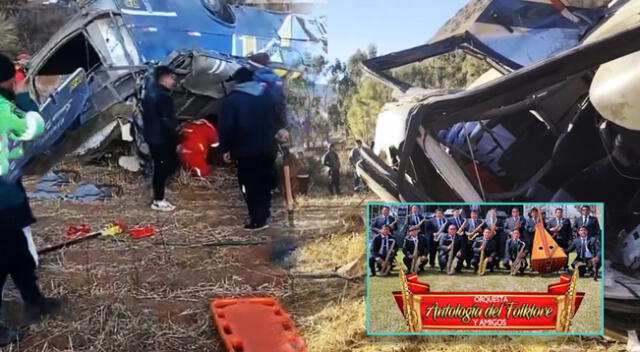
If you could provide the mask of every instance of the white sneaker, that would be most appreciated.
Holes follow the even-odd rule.
[[[168,212],[175,210],[176,207],[167,201],[166,200],[163,200],[159,201],[154,201],[150,207],[154,210]]]

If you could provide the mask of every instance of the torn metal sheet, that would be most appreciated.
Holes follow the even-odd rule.
[[[326,17],[270,11],[248,6],[232,6],[223,1],[146,0],[142,1],[98,0],[91,3],[57,32],[31,60],[28,81],[29,91],[36,102],[46,122],[46,131],[39,139],[25,144],[25,157],[11,161],[9,174],[0,180],[14,183],[24,173],[44,173],[67,155],[99,156],[116,137],[127,137],[116,129],[114,121],[135,121],[138,115],[137,102],[142,93],[151,69],[160,62],[178,69],[180,81],[174,95],[180,119],[201,118],[203,114],[217,113],[219,102],[232,88],[225,80],[241,65],[250,66],[245,56],[258,52],[264,52],[270,55],[273,66],[283,72],[298,72],[306,65],[305,58],[309,55],[324,55],[327,51]],[[146,153],[144,142],[140,140],[142,124],[134,123],[136,130],[131,134],[142,155]]]

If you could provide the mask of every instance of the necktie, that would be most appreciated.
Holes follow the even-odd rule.
[[[582,253],[581,257],[584,258],[586,257],[587,252],[586,248],[587,250],[587,244],[585,239],[583,239],[582,242],[583,246]]]
[[[418,222],[418,216],[416,215],[414,215],[414,224],[416,224],[417,226]]]
[[[587,224],[587,217],[585,217],[587,216],[583,217],[583,225],[586,226]]]
[[[385,224],[389,224],[389,217],[387,217],[389,216],[385,217]]]

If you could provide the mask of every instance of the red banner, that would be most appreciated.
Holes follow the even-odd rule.
[[[586,293],[575,291],[576,276],[560,275],[560,282],[549,285],[546,292],[431,292],[428,284],[419,281],[416,274],[405,276],[402,272],[403,290],[392,293],[412,332],[433,329],[448,329],[476,331],[481,330],[555,330],[559,332],[568,332],[571,319],[579,307]],[[411,303],[405,307],[405,299]]]

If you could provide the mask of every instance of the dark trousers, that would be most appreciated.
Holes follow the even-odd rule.
[[[580,267],[579,268],[579,274],[582,278],[583,277],[588,269],[591,272],[595,272],[595,270],[600,268],[601,264],[600,260],[595,267],[595,269],[591,259],[580,259],[580,261],[577,257],[571,264],[571,267],[574,268],[578,261],[587,264]]]
[[[21,294],[23,301],[28,305],[36,305],[41,301],[43,297],[37,285],[36,266],[34,259],[29,251],[26,237],[22,230],[3,226],[0,229],[0,290],[3,289],[6,279],[10,275]],[[3,301],[0,298],[0,307]]]
[[[427,241],[428,245],[427,254],[428,252],[428,261],[431,267],[435,266],[437,256],[438,244],[434,239],[434,235],[432,234],[426,234]]]
[[[471,260],[471,265],[476,272],[478,271],[480,263],[480,257],[478,256],[474,256]],[[493,257],[492,261],[487,263],[487,269],[491,270],[497,266],[496,264],[500,261],[497,257]]]
[[[383,255],[379,257],[383,260],[378,264],[376,261],[376,256],[373,256],[373,255],[369,257],[369,265],[370,271],[372,275],[375,275],[377,270],[377,265],[382,266],[386,257],[386,254]],[[397,253],[392,253],[390,257],[391,263],[391,268],[393,269],[395,265],[393,263],[395,257],[396,257]]]
[[[411,270],[412,263],[412,259],[406,256],[402,258],[405,265],[408,270]],[[420,260],[422,259],[418,258],[419,263],[418,264],[418,269],[419,271],[423,271],[424,269],[425,264],[426,266],[427,261],[422,261]]]
[[[508,257],[505,257],[503,260],[503,265],[507,270],[511,270],[511,266],[509,263],[510,259],[512,262],[515,262],[515,259],[512,260]],[[528,263],[527,260],[524,260],[522,266],[521,264],[520,273],[524,273],[525,269],[528,267]]]
[[[271,204],[271,192],[275,187],[277,178],[274,166],[276,155],[258,155],[260,156],[242,157],[237,158],[238,176],[239,184],[244,187],[245,199],[247,205],[250,218],[252,223],[260,225],[266,223],[267,219],[271,216],[270,210]]]
[[[154,200],[159,201],[165,199],[165,188],[168,180],[176,171],[178,164],[176,149],[176,145],[171,143],[167,144],[149,144],[150,153],[153,160],[153,178],[152,183],[154,196]]]
[[[501,233],[497,233],[495,236],[496,240],[496,246],[497,252],[500,256],[504,255],[506,247],[506,243],[508,236],[506,233],[502,232]],[[498,267],[500,263],[498,263],[500,262],[496,263],[496,267]]]
[[[446,269],[447,264],[449,255],[448,251],[444,253],[441,253],[439,257],[439,261],[440,269],[442,270]],[[458,257],[458,261],[454,271],[458,272],[461,271],[463,267],[463,264],[464,254],[460,257]],[[456,253],[454,251],[454,258],[452,258],[452,261],[455,260],[455,255]]]
[[[329,169],[327,174],[328,180],[328,187],[330,194],[334,195],[338,194],[337,195],[341,194],[340,187],[340,173],[339,169]]]

